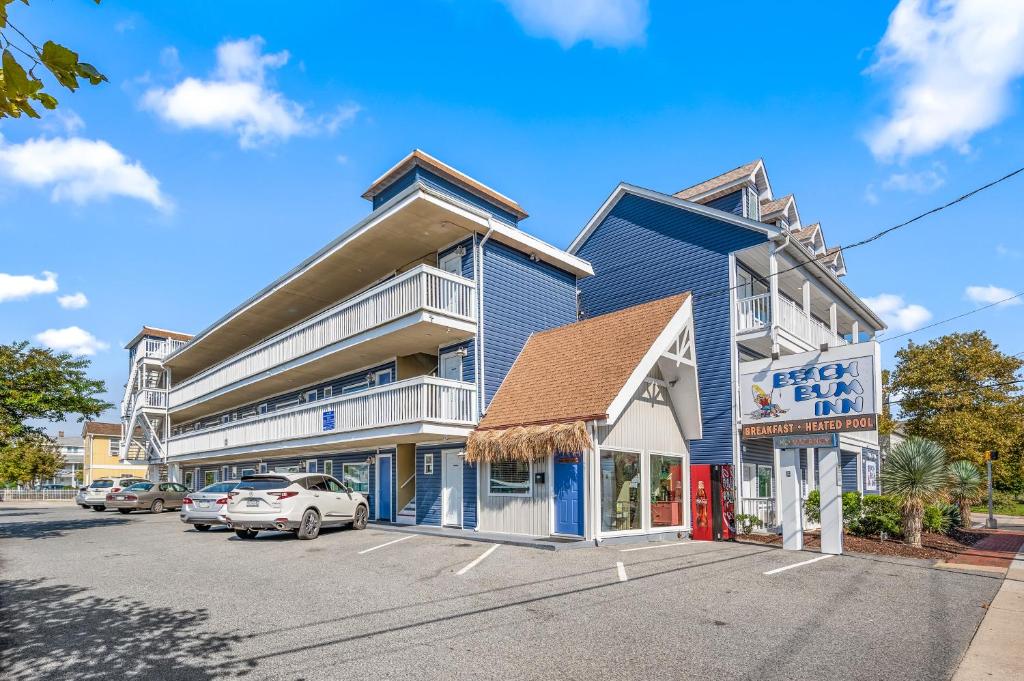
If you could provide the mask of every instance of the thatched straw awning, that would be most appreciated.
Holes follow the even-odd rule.
[[[518,426],[505,429],[479,430],[472,432],[467,440],[466,458],[468,462],[515,460],[529,461],[553,455],[557,452],[568,453],[582,453],[593,446],[584,421],[540,425]]]

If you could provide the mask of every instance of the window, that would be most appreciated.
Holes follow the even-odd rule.
[[[232,466],[231,471],[231,475],[232,479],[236,479],[238,475],[238,470],[237,466]]]
[[[388,369],[382,370],[375,372],[374,377],[375,385],[383,385],[388,384],[392,382],[392,372],[390,368]]]
[[[424,454],[423,463],[423,471],[424,475],[433,475],[434,471],[434,459],[433,454]]]
[[[290,486],[291,482],[287,478],[281,477],[273,477],[269,478],[258,478],[254,480],[244,480],[234,489],[242,490],[263,491],[284,489]]]
[[[269,409],[269,407],[267,403],[263,403],[258,406],[258,412],[260,415],[267,414]]]
[[[221,424],[225,424],[230,422],[231,419],[230,414],[226,414],[222,415],[220,420]]]
[[[224,493],[232,491],[236,487],[236,483],[225,483],[216,483],[201,490],[202,492],[211,493]]]
[[[323,388],[323,398],[326,399],[333,397],[333,386],[327,386]]]
[[[529,495],[531,491],[531,476],[530,463],[526,461],[497,461],[489,463],[489,493],[493,495],[509,495],[522,496]]]
[[[189,489],[193,489],[194,478],[194,474],[191,470],[184,473],[184,480],[185,484]]]
[[[227,480],[228,478],[228,474],[229,470],[227,466],[223,466],[221,469],[220,474],[221,475],[220,480]]]
[[[317,389],[312,389],[314,390],[307,391],[305,395],[306,402],[313,402],[317,400]]]
[[[336,480],[329,478],[325,478],[326,485],[329,491],[337,493],[344,493],[348,491],[340,484]]]
[[[679,526],[683,524],[683,463],[680,457],[652,454],[650,456],[650,480],[651,492],[650,499],[652,527],[664,527]]]
[[[760,212],[760,205],[758,193],[752,188],[748,187],[745,191],[746,203],[746,217],[753,220],[759,221],[761,217]]]
[[[215,471],[206,471],[204,474],[204,486],[208,486],[214,484],[216,481],[216,475]]]
[[[327,475],[333,476],[333,460],[325,460],[323,464],[323,472]]]
[[[120,444],[120,438],[114,438],[109,441],[110,453],[111,456],[116,456],[119,454]]]
[[[259,466],[259,471],[260,473],[264,473],[268,472],[268,464],[266,463],[260,463]]]
[[[757,496],[762,497],[769,498],[773,496],[773,467],[769,465],[756,465],[757,485]]]
[[[311,491],[328,491],[326,479],[322,476],[316,475],[318,476],[313,476],[303,479],[300,484]]]
[[[251,468],[243,468],[241,472],[241,476],[244,477],[246,476],[255,474],[256,470]]]
[[[317,459],[308,459],[305,464],[305,471],[309,473],[315,473],[317,470]]]
[[[363,463],[346,463],[342,465],[342,481],[349,487],[354,490],[367,494],[369,491],[369,483],[370,477],[369,468],[369,464]]]
[[[641,529],[642,518],[640,496],[641,472],[640,457],[639,453],[608,451],[602,451],[600,458],[601,492],[601,526],[603,531],[620,531]]]

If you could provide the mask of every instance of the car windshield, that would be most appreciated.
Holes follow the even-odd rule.
[[[98,480],[91,483],[90,487],[99,489],[100,488],[108,488],[113,486],[113,481],[109,480]]]
[[[200,492],[209,493],[225,493],[233,490],[240,483],[234,482],[223,482],[217,483],[205,487],[200,490]]]
[[[261,491],[283,489],[291,485],[291,481],[283,477],[256,477],[252,478],[243,478],[236,489],[241,490],[246,490]]]
[[[126,491],[148,491],[153,487],[153,483],[136,483],[126,488]]]

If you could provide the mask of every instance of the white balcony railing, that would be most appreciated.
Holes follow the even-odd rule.
[[[475,285],[471,280],[425,265],[421,265],[318,314],[174,386],[170,395],[170,404],[173,408],[307,354],[418,311],[428,311],[472,322],[475,318]]]
[[[300,405],[197,431],[180,434],[169,438],[167,448],[168,456],[178,456],[317,436],[379,428],[425,421],[443,424],[471,427],[476,423],[475,384],[423,376],[373,388],[359,393]],[[333,412],[333,418],[325,418],[325,412]],[[327,427],[333,420],[333,428]]]
[[[167,339],[152,339],[146,338],[138,346],[136,358],[143,357],[162,359],[187,343],[181,340]]]
[[[777,322],[779,327],[816,348],[826,343],[831,347],[846,345],[848,341],[832,331],[829,327],[808,315],[794,302],[780,295]],[[771,295],[767,293],[736,299],[736,333],[745,333],[767,329],[772,324],[771,303]]]

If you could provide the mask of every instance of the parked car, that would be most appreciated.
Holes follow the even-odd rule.
[[[188,493],[188,489],[180,483],[170,482],[155,483],[147,481],[138,483],[115,493],[111,493],[106,496],[106,505],[117,509],[124,515],[136,510],[148,510],[154,513],[160,513],[167,509],[174,509],[181,508],[184,497]]]
[[[46,484],[37,485],[33,488],[35,492],[36,491],[50,491],[71,490],[76,488],[69,485],[62,484],[56,483],[48,483]]]
[[[242,539],[254,538],[260,530],[294,531],[299,539],[315,539],[323,527],[350,525],[355,529],[365,529],[369,514],[368,503],[365,497],[331,476],[303,473],[268,473],[244,476],[238,486],[228,494],[230,500],[222,508],[223,522]]]
[[[132,485],[149,481],[142,478],[130,477],[117,479],[111,478],[102,478],[92,481],[89,485],[81,487],[75,499],[77,504],[86,509],[91,508],[95,511],[103,511],[106,507],[106,496],[111,493],[116,493]]]
[[[198,531],[208,531],[212,525],[224,524],[219,512],[228,501],[228,493],[235,489],[239,482],[238,480],[220,482],[209,485],[195,492],[191,492],[184,498],[181,509],[180,518],[183,523],[190,524]]]

